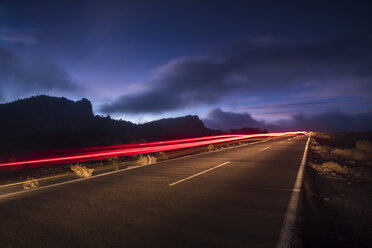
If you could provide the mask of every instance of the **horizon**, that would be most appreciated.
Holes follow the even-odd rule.
[[[268,123],[270,122],[260,121],[256,120],[247,113],[230,113],[224,112],[219,109],[214,109],[214,114],[216,119],[220,118],[221,123],[213,123],[213,120],[206,118],[201,118],[199,115],[193,114],[184,115],[168,117],[163,117],[156,119],[151,120],[144,122],[133,122],[133,121],[120,118],[115,118],[107,114],[108,115],[96,114],[92,106],[92,112],[93,116],[98,116],[104,118],[108,117],[111,119],[118,121],[128,121],[134,124],[138,125],[145,124],[151,122],[165,119],[180,118],[188,116],[196,116],[203,122],[204,126],[212,130],[220,130],[229,132],[234,129],[252,128],[261,130],[262,131],[276,132],[293,131],[308,131],[331,132],[333,131],[322,129],[298,129],[297,127],[298,123],[294,122]],[[62,96],[57,96],[47,95],[41,94],[23,98],[16,99],[12,101],[4,103],[0,103],[2,105],[11,104],[17,102],[26,101],[32,98],[45,97],[52,99],[56,98],[59,99],[64,99],[76,103],[83,100],[87,100],[93,106],[92,100],[86,98],[82,98],[77,100],[72,99]],[[222,125],[225,115],[230,115],[227,117],[233,118],[233,120]],[[335,130],[335,132],[349,131],[356,132],[350,128],[345,130]],[[367,125],[367,129],[360,131],[365,132],[370,132]],[[244,126],[247,122],[249,125]],[[322,128],[326,128],[325,126]]]

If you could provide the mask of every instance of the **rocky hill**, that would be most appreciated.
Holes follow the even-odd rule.
[[[63,97],[53,97],[42,95],[20,100],[0,105],[0,115],[7,118],[4,119],[9,122],[19,121],[38,122],[43,121],[43,123],[47,122],[70,121],[91,121],[94,117],[90,101],[84,98],[82,100],[74,102]]]
[[[54,97],[41,95],[4,104],[0,104],[0,134],[2,138],[0,144],[0,156],[40,150],[116,144],[177,138],[193,137],[214,134],[215,132],[205,127],[202,121],[196,116],[188,116],[176,118],[164,119],[143,124],[138,125],[127,121],[114,120],[109,117],[96,116],[93,114],[91,102],[87,99],[83,99],[79,101],[72,101],[62,97]]]

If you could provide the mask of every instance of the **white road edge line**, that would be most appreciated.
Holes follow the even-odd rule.
[[[304,172],[304,168],[306,161],[310,137],[309,135],[305,148],[300,167],[298,171],[296,179],[288,205],[284,220],[282,225],[281,230],[278,241],[275,248],[290,248],[293,234],[293,230],[295,222],[298,203],[302,182]]]
[[[270,148],[272,146],[268,146],[268,147],[261,149],[258,151],[260,152]]]
[[[153,164],[147,164],[149,165],[144,165],[134,166],[126,168],[116,171],[112,171],[96,175],[84,178],[80,178],[67,181],[49,185],[44,186],[28,190],[19,191],[2,195],[0,195],[0,200],[6,198],[10,196],[14,196],[26,193],[28,193],[54,187],[67,184],[72,183],[83,181],[91,179],[96,178],[103,176],[125,171],[147,166]]]
[[[210,171],[223,166],[224,165],[228,164],[231,161],[227,161],[223,163],[214,167],[208,169],[193,175],[186,178],[180,180],[173,183],[169,184],[169,186],[173,186],[180,183],[195,177]]]
[[[58,175],[54,176],[41,178],[37,179],[33,179],[20,182],[12,183],[4,185],[0,185],[0,189],[3,188],[9,187],[12,186],[20,185],[31,182],[38,181],[38,182],[41,181],[52,179],[63,177],[72,176],[75,174],[73,172],[69,174],[66,174]]]

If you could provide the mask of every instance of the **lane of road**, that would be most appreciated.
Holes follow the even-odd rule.
[[[299,136],[290,140],[286,138],[210,153],[174,160],[82,181],[28,192],[12,197],[0,198],[0,240],[3,247],[184,247],[274,247],[278,239],[281,227],[298,169],[300,165],[307,137]]]

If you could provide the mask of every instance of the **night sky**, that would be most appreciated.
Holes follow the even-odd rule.
[[[209,127],[222,129],[252,126],[273,130],[296,129],[335,131],[364,131],[372,129],[372,4],[367,1],[143,1],[91,1],[35,1],[1,0],[0,5],[0,103],[39,94],[62,96],[75,100],[85,97],[92,101],[95,113],[132,121],[138,123],[161,118],[197,114]]]

